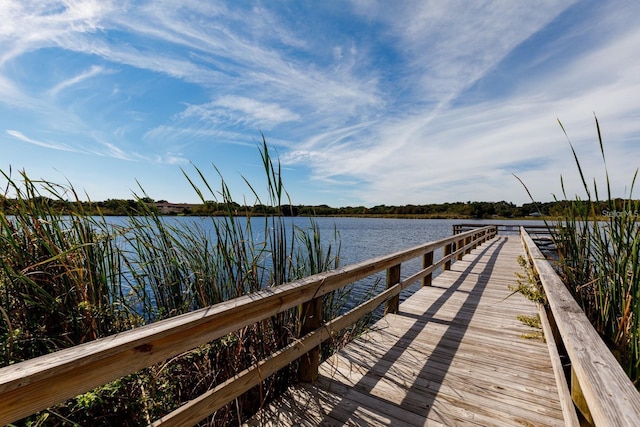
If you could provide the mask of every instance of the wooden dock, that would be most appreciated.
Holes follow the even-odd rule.
[[[485,243],[433,279],[432,286],[423,287],[400,305],[399,313],[386,315],[368,333],[354,341],[321,365],[318,380],[313,384],[299,384],[265,407],[252,421],[251,425],[411,425],[447,426],[456,425],[502,426],[565,426],[547,343],[540,339],[524,339],[535,330],[518,321],[518,315],[534,316],[538,313],[536,305],[519,294],[513,294],[509,287],[517,282],[516,272],[523,272],[516,259],[524,253],[520,236],[500,236]]]
[[[238,297],[218,304],[39,357],[0,368],[0,425],[7,425],[124,376],[165,361],[289,310],[299,316],[300,331],[289,343],[245,367],[242,371],[152,422],[150,426],[184,426],[197,424],[290,364],[297,363],[299,382],[273,401],[268,400],[248,424],[253,425],[482,426],[640,426],[640,394],[524,226],[519,228],[520,235],[499,234],[499,224],[466,229],[463,224],[452,236]],[[386,271],[386,288],[348,312],[329,319],[322,318],[322,299],[328,294],[350,284]],[[366,333],[320,365],[318,346],[383,304],[386,314]],[[524,273],[517,259],[524,256],[528,270],[533,273],[547,303],[539,307],[508,287],[517,283],[516,273]],[[539,313],[547,342],[523,337],[536,331],[522,323],[517,316],[534,316]],[[424,286],[398,307],[399,293],[418,281]],[[402,264],[412,260],[422,262],[422,269],[408,277],[402,275]]]

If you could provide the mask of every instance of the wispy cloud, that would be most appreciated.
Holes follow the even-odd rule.
[[[189,160],[184,157],[182,153],[177,153],[169,152],[162,155],[157,155],[153,161],[160,164],[177,165],[184,165],[189,163]]]
[[[5,132],[14,138],[27,143],[46,148],[55,150],[66,151],[78,151],[65,144],[48,142],[38,140],[30,138],[26,136],[20,131],[10,129]]]
[[[197,144],[203,141],[214,142],[218,144],[227,144],[247,146],[256,146],[253,142],[253,135],[247,135],[245,132],[228,130],[221,128],[214,123],[198,121],[198,123],[189,125],[185,123],[181,123],[177,126],[167,125],[161,125],[149,130],[143,135],[143,139],[149,141],[170,141],[174,146],[179,144],[184,145],[188,145]]]
[[[202,105],[200,111],[215,106],[220,114],[225,107],[231,122],[269,129],[271,125],[297,120],[303,112],[309,121],[331,123],[337,114],[343,120],[355,120],[357,115],[368,109],[378,109],[382,104],[374,77],[363,79],[350,73],[351,67],[326,68],[298,59],[299,55],[311,55],[319,46],[305,38],[307,34],[295,33],[288,29],[289,22],[262,8],[232,9],[223,6],[202,5],[198,2],[182,2],[179,8],[173,2],[154,2],[139,7],[111,2],[100,8],[94,1],[81,8],[81,2],[70,2],[61,8],[27,8],[13,2],[12,22],[23,22],[25,30],[7,33],[15,40],[16,49],[7,59],[41,47],[52,46],[98,56],[105,60],[159,73],[213,89],[238,94],[219,97],[218,104]],[[96,74],[101,70],[93,68],[55,86],[50,93],[55,94]],[[106,39],[99,36],[112,32],[128,31],[140,38],[140,44],[120,43],[117,37]],[[293,49],[290,55],[273,47],[274,42]],[[348,62],[353,63],[355,49],[351,48]],[[156,43],[164,43],[167,49],[157,50]],[[260,93],[259,99],[242,93]],[[270,112],[261,107],[275,108]]]
[[[213,2],[160,0],[145,2],[79,0],[28,2],[5,0],[0,7],[0,109],[0,125],[11,137],[43,148],[81,152],[98,157],[155,165],[177,164],[222,152],[231,160],[234,150],[253,145],[260,129],[277,147],[283,163],[324,195],[330,190],[370,204],[476,199],[492,196],[512,200],[522,191],[511,175],[514,171],[535,179],[548,194],[563,169],[572,167],[556,117],[565,123],[581,153],[592,142],[594,110],[608,130],[609,150],[625,171],[637,166],[637,156],[624,155],[640,131],[640,58],[632,54],[640,48],[640,30],[634,20],[640,10],[633,2],[588,2],[544,0],[534,3],[489,0],[481,3],[456,0],[444,2],[411,0],[398,4],[380,0],[356,0],[339,4]],[[35,79],[33,70],[49,65],[46,77]],[[597,168],[598,158],[588,154],[585,162]],[[66,145],[49,141],[49,136],[65,138]]]
[[[0,76],[0,103],[10,106],[14,108],[22,108],[31,107],[33,104],[16,86],[11,80],[1,75]]]
[[[406,62],[400,71],[410,77],[418,78],[414,82],[415,97],[438,103],[449,101],[488,72],[517,46],[542,28],[570,6],[572,2],[558,2],[549,0],[539,3],[533,8],[524,8],[516,2],[492,1],[479,3],[456,0],[445,2],[433,2],[413,1],[411,7],[398,8],[387,2],[378,2],[374,10],[378,11],[374,18],[384,23],[391,35],[397,39],[397,48]],[[361,9],[372,7],[368,2],[360,3],[360,13],[366,13]]]
[[[198,105],[190,105],[180,114],[180,118],[195,118],[205,121],[212,121],[216,123],[220,123],[225,122],[239,124],[249,127],[269,129],[280,124],[292,121],[296,121],[300,119],[299,115],[274,103],[266,103],[245,97],[235,96],[224,96],[214,101],[209,103]]]
[[[416,200],[473,200],[480,194],[501,193],[504,198],[515,200],[527,199],[511,174],[517,172],[532,180],[536,187],[546,189],[542,197],[551,198],[550,188],[558,188],[560,173],[574,170],[568,148],[555,117],[565,118],[580,146],[588,146],[595,150],[594,139],[593,112],[598,110],[614,129],[609,135],[613,152],[620,143],[615,138],[624,139],[640,131],[629,119],[640,116],[640,104],[628,101],[637,97],[639,77],[637,60],[627,54],[640,46],[635,34],[619,34],[593,52],[581,55],[570,54],[542,79],[531,73],[510,96],[471,104],[455,99],[495,69],[512,51],[559,15],[567,5],[556,4],[542,12],[536,10],[533,15],[507,7],[496,29],[497,9],[487,12],[471,8],[463,14],[429,8],[428,13],[437,15],[438,19],[411,11],[415,19],[398,19],[391,10],[376,16],[394,23],[410,23],[394,28],[405,44],[407,57],[415,53],[414,67],[428,63],[429,70],[409,70],[420,82],[414,93],[428,95],[433,104],[414,99],[413,110],[377,124],[350,137],[348,143],[330,145],[313,137],[307,140],[307,150],[292,154],[287,160],[314,164],[315,179],[329,180],[338,177],[358,176],[366,182],[355,190],[359,198],[373,204],[394,201],[400,204],[409,197]],[[619,159],[620,170],[631,176],[638,165],[637,161],[624,156]],[[599,158],[590,156],[584,162],[600,171]],[[463,176],[464,185],[455,184],[454,176]],[[463,6],[469,6],[450,1],[445,8]],[[535,169],[521,166],[533,161],[537,164]],[[469,30],[472,18],[475,29]],[[599,19],[610,19],[605,13]],[[579,186],[572,186],[573,191],[579,191]],[[428,56],[430,61],[418,61]]]
[[[5,0],[0,8],[0,21],[4,23],[0,28],[0,41],[10,48],[4,49],[0,57],[0,68],[8,61],[25,53],[40,48],[50,46],[59,46],[69,39],[71,35],[98,31],[101,27],[101,20],[114,11],[114,2],[107,0],[67,0],[63,2],[52,1],[26,2],[18,0]]]
[[[102,67],[93,65],[90,69],[85,71],[80,74],[59,83],[49,90],[48,93],[52,96],[56,96],[60,92],[66,89],[82,82],[83,81],[103,73],[107,71]]]

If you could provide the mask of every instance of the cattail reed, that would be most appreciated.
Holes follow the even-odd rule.
[[[263,137],[260,150],[266,181],[266,193],[245,180],[255,204],[274,207],[277,215],[252,217],[252,208],[236,204],[224,179],[215,168],[220,186],[214,187],[203,171],[196,168],[193,177],[183,170],[185,178],[203,203],[213,199],[224,209],[225,215],[181,221],[161,216],[144,192],[136,196],[136,211],[126,218],[116,220],[100,215],[98,206],[82,201],[72,186],[33,180],[24,172],[16,178],[4,171],[5,191],[0,196],[0,367],[217,303],[338,266],[340,249],[336,232],[333,244],[322,242],[318,225],[311,219],[307,227],[295,226],[284,218],[282,207],[291,205],[282,180],[279,162],[273,160]],[[151,367],[94,390],[25,420],[23,424],[52,425],[68,424],[115,425],[127,420],[130,425],[147,424],[224,381],[293,340],[299,328],[298,309],[291,309],[202,346],[157,366]],[[292,365],[212,415],[206,422],[212,425],[237,424],[242,417],[255,412],[264,401],[276,395],[293,380],[296,367]],[[339,312],[346,295],[343,289],[324,297],[324,313],[329,318]]]

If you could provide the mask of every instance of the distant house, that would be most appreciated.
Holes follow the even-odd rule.
[[[186,210],[190,210],[194,207],[199,205],[195,204],[177,203],[163,202],[156,202],[156,206],[161,214],[176,214],[185,213]]]
[[[541,215],[541,213],[537,212],[533,212],[529,214],[529,216],[534,217],[540,217]]]

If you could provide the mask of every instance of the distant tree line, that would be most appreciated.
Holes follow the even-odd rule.
[[[389,217],[485,219],[490,218],[518,218],[532,216],[543,216],[558,217],[564,213],[569,203],[577,202],[558,201],[538,203],[526,203],[518,206],[513,203],[504,201],[496,202],[459,202],[417,205],[411,204],[400,206],[391,205],[332,207],[325,204],[317,205],[285,205],[276,207],[259,204],[248,206],[233,202],[225,203],[210,201],[199,204],[172,204],[164,200],[156,201],[148,197],[137,199],[109,199],[97,202],[75,202],[71,205],[65,201],[42,198],[56,213],[66,210],[75,204],[83,213],[91,215],[127,215],[140,213],[152,208],[165,215],[222,216],[231,213],[235,215],[250,215],[319,216],[366,216]],[[14,208],[16,200],[0,197],[0,210],[9,215]],[[596,207],[597,213],[605,216],[613,208],[604,200],[591,205]],[[622,209],[624,199],[615,199],[613,209]]]
[[[549,215],[556,203],[531,204],[524,204],[520,206],[505,201],[495,202],[469,202],[460,202],[417,205],[411,204],[399,206],[391,205],[379,205],[369,208],[362,206],[333,208],[326,205],[312,206],[298,206],[294,207],[298,215],[333,216],[369,216],[392,217],[416,217],[439,218],[487,218],[500,217],[507,218],[528,216],[532,214]]]

